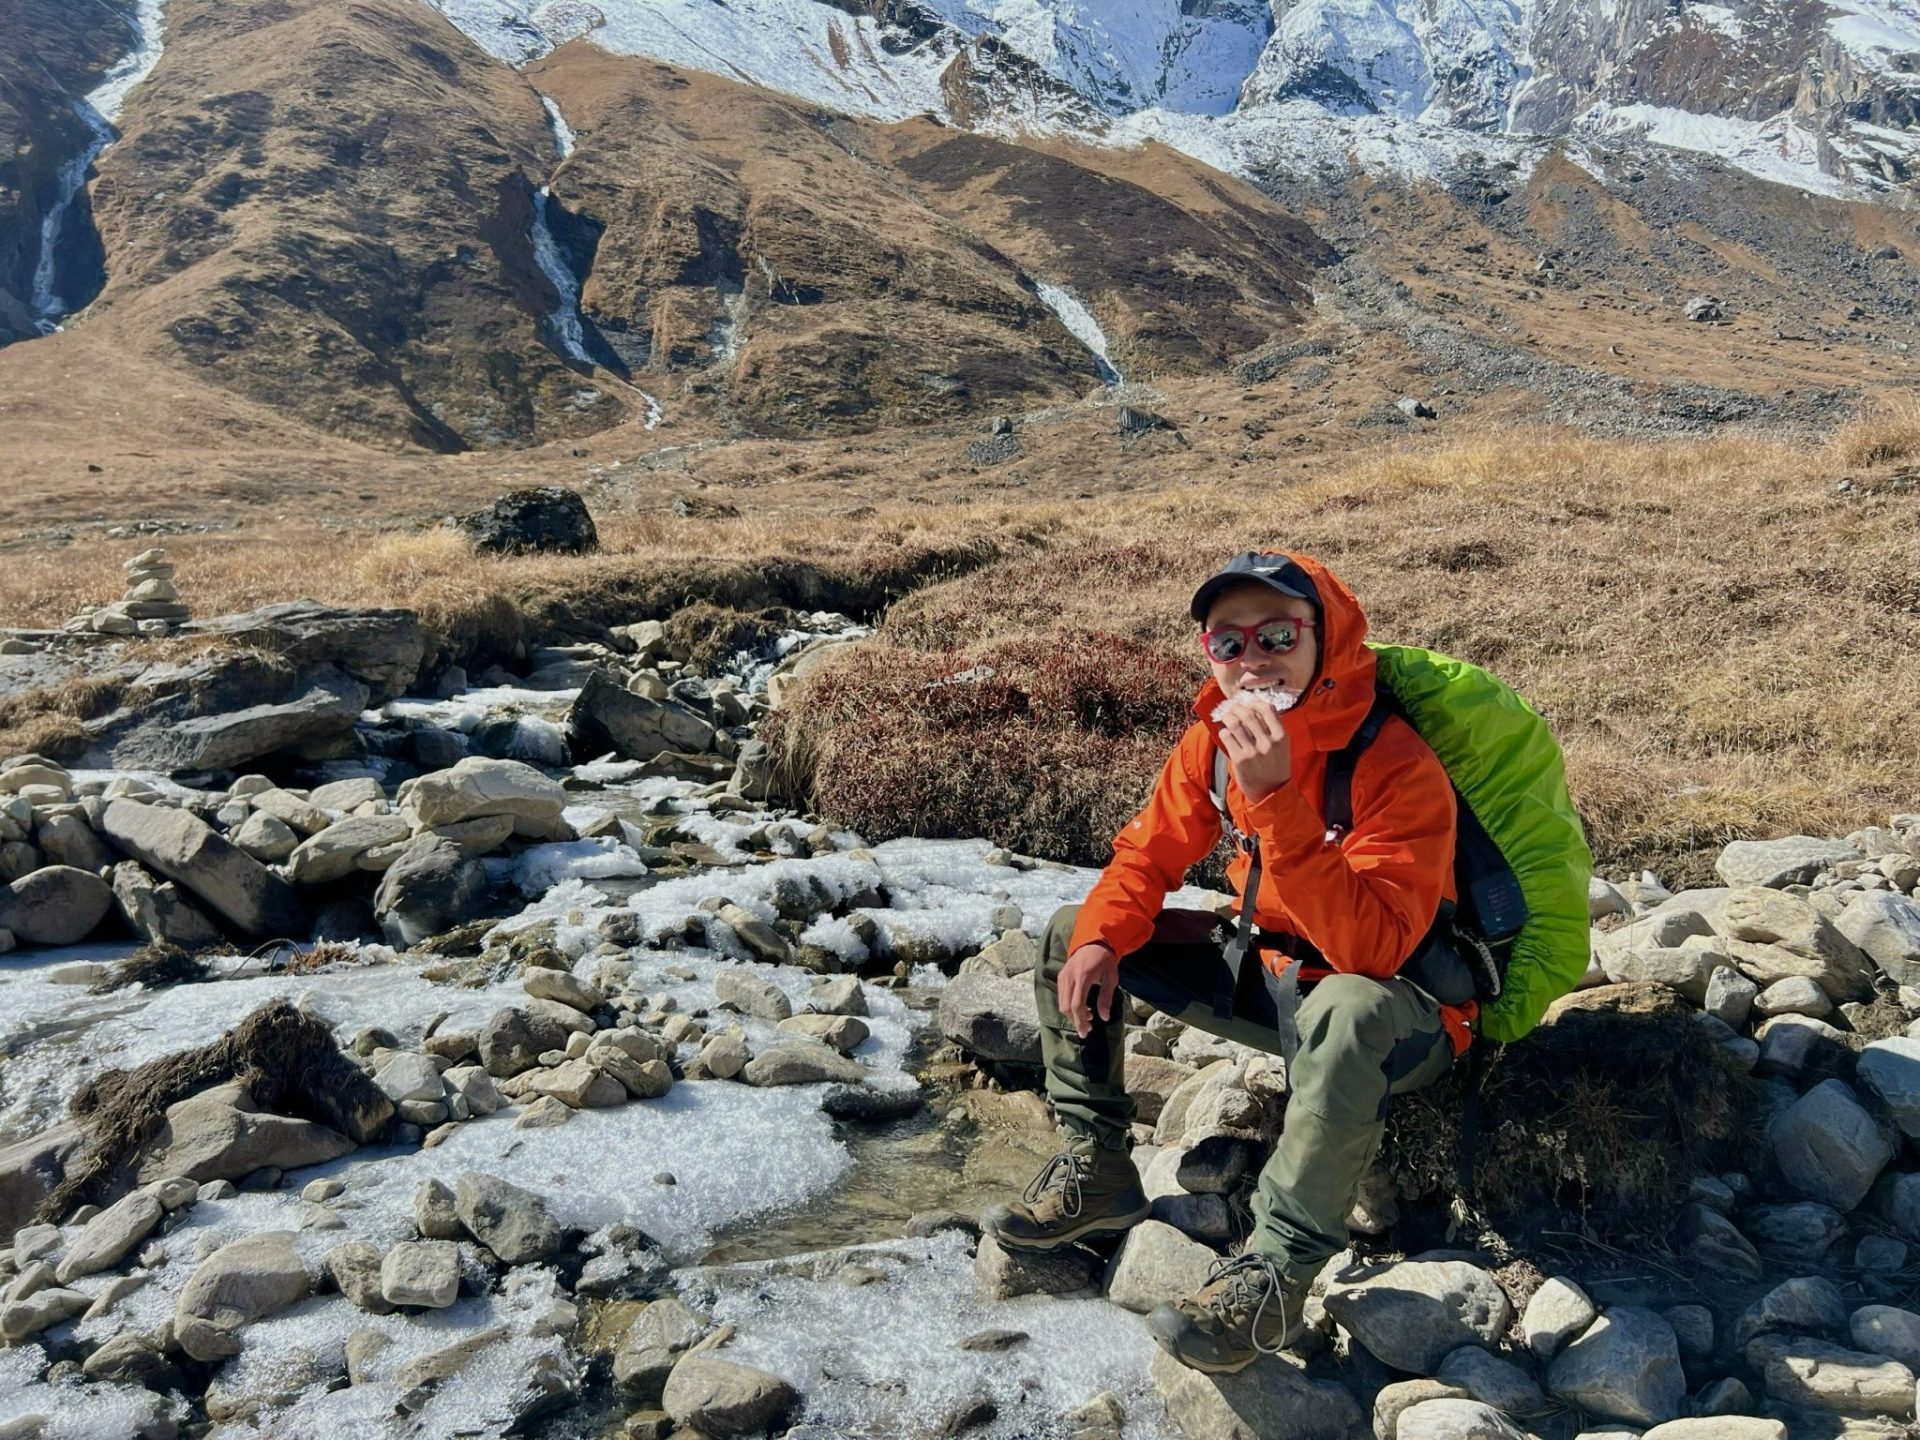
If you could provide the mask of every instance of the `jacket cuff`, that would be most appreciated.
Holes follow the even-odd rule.
[[[1324,842],[1325,824],[1295,784],[1287,783],[1248,807],[1248,817],[1261,840],[1284,852],[1294,852],[1317,847]]]

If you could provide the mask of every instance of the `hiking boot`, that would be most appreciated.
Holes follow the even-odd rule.
[[[1094,1234],[1123,1232],[1150,1213],[1137,1168],[1126,1151],[1078,1143],[1050,1158],[1025,1190],[1021,1202],[991,1206],[980,1216],[983,1229],[1007,1248],[1048,1251]]]
[[[1246,1368],[1261,1354],[1275,1354],[1298,1338],[1304,1327],[1303,1310],[1312,1276],[1296,1276],[1275,1258],[1251,1252],[1216,1262],[1199,1292],[1175,1302],[1162,1302],[1147,1316],[1148,1331],[1164,1350],[1190,1368],[1209,1373],[1234,1373]]]

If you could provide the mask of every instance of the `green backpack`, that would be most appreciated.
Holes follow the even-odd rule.
[[[1376,702],[1348,745],[1328,758],[1322,810],[1331,835],[1352,824],[1351,784],[1356,762],[1391,714],[1400,713],[1435,751],[1454,786],[1458,802],[1455,872],[1457,906],[1436,922],[1471,972],[1481,1034],[1500,1043],[1517,1040],[1534,1028],[1551,1002],[1575,988],[1590,963],[1588,888],[1594,862],[1566,785],[1562,752],[1545,721],[1508,686],[1478,666],[1417,648],[1370,643],[1377,660]],[[1246,845],[1226,816],[1226,756],[1216,749],[1213,794],[1229,836]]]

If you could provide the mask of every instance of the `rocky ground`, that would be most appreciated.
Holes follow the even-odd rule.
[[[1920,816],[1847,835],[1729,845],[1715,887],[1668,894],[1651,875],[1593,884],[1594,967],[1539,1035],[1493,1062],[1481,1183],[1454,1223],[1398,1133],[1354,1214],[1358,1243],[1324,1272],[1300,1352],[1222,1381],[1183,1371],[1153,1349],[1136,1314],[1194,1287],[1243,1232],[1246,1192],[1286,1102],[1281,1062],[1144,1013],[1128,1042],[1138,1150],[1155,1214],[1116,1246],[1024,1259],[981,1239],[973,1215],[1023,1181],[1049,1148],[1030,975],[1051,910],[1084,894],[1093,873],[964,841],[864,841],[789,808],[757,726],[862,628],[841,616],[781,614],[747,636],[645,620],[472,677],[428,655],[413,616],[296,605],[194,625],[245,643],[154,666],[96,730],[96,770],[20,755],[4,762],[0,1106],[1,1422],[10,1436],[504,1434],[668,1436],[1482,1437],[1903,1435],[1913,1423],[1920,1341],[1909,1244],[1920,1243],[1920,1038]],[[1601,1067],[1586,1116],[1517,1101],[1508,1083],[1598,1018],[1669,1047],[1656,1068],[1697,1075],[1695,1099],[1622,1115],[1638,1076]],[[1585,1137],[1607,1123],[1703,1158],[1630,1196]],[[70,631],[15,640],[9,666],[44,664],[76,645],[103,666],[121,644],[79,616]],[[532,514],[559,544],[573,511],[507,506],[475,539],[505,545]],[[1563,1169],[1528,1216],[1497,1206],[1541,1154]],[[1610,1157],[1623,1173],[1646,1159],[1626,1141]],[[1689,1127],[1716,1131],[1712,1150],[1677,1141]]]

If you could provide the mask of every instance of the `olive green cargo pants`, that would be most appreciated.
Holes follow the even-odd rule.
[[[1454,1056],[1435,1001],[1410,982],[1335,974],[1306,987],[1295,1018],[1299,1046],[1291,1068],[1283,1131],[1258,1180],[1252,1247],[1299,1271],[1313,1268],[1350,1243],[1345,1219],[1383,1138],[1389,1098],[1429,1084],[1447,1071]],[[1281,1053],[1277,982],[1249,955],[1230,1018],[1218,1018],[1213,1001],[1227,970],[1218,920],[1204,911],[1164,910],[1150,942],[1121,961],[1118,996],[1109,1021],[1101,1022],[1096,1005],[1092,1031],[1083,1041],[1059,1009],[1056,986],[1079,909],[1073,905],[1057,911],[1050,924],[1035,979],[1049,1096],[1060,1124],[1070,1133],[1111,1148],[1124,1148],[1135,1107],[1123,1084],[1126,994],[1207,1032],[1271,1053]]]

